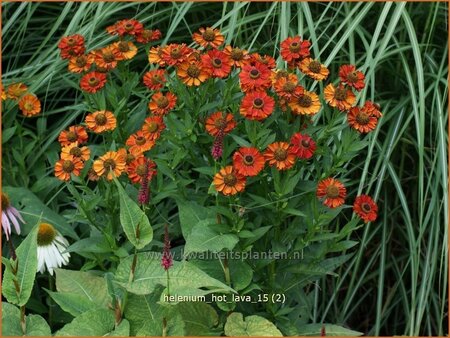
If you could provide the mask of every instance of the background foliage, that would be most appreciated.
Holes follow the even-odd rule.
[[[6,108],[2,114],[2,184],[22,188],[17,193],[22,204],[34,198],[33,210],[28,210],[28,221],[45,207],[53,210],[49,217],[65,217],[57,222],[83,222],[69,201],[66,186],[52,177],[52,165],[58,157],[57,135],[84,114],[81,95],[73,90],[66,74],[66,63],[60,60],[56,45],[61,36],[73,33],[85,34],[89,49],[102,46],[112,39],[103,29],[121,18],[133,17],[163,32],[164,41],[189,41],[191,34],[201,26],[217,26],[225,34],[228,43],[275,55],[280,41],[289,36],[298,34],[313,41],[312,54],[330,67],[331,74],[336,74],[338,64],[355,63],[366,75],[370,88],[367,96],[380,104],[384,115],[377,133],[370,141],[368,153],[361,154],[349,169],[351,178],[359,184],[358,193],[369,190],[377,198],[381,213],[377,222],[357,231],[359,243],[356,254],[336,271],[339,277],[324,276],[308,291],[313,323],[329,322],[342,324],[369,335],[443,335],[448,332],[447,321],[448,250],[447,245],[448,215],[447,178],[448,56],[447,3],[284,3],[104,3],[14,3],[2,2],[2,81],[5,86],[16,81],[25,82],[42,101],[44,114],[37,118],[28,120],[15,115],[17,110]],[[47,308],[36,300],[46,295],[35,285],[33,301],[27,304],[28,310],[46,317],[64,321],[63,311],[54,316]],[[101,309],[88,314],[94,318],[107,316]],[[172,220],[179,215],[164,215]],[[75,239],[77,233],[65,233]],[[24,233],[31,230],[32,220]],[[113,319],[105,318],[105,326]],[[3,311],[15,311],[6,307]]]

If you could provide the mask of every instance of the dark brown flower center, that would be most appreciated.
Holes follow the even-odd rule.
[[[153,133],[157,131],[158,129],[158,124],[155,122],[151,122],[146,126],[148,126],[147,129],[150,133]]]
[[[142,136],[137,136],[135,140],[137,145],[141,146],[145,144],[146,142],[146,138]]]
[[[358,77],[356,71],[354,71],[352,72],[347,75],[347,79],[349,81],[347,82],[354,83],[358,81]]]
[[[371,206],[367,203],[362,203],[361,205],[361,209],[365,212],[367,213],[371,211]]]
[[[5,211],[10,205],[9,199],[7,195],[3,193],[1,195],[1,205],[2,211]]]
[[[311,72],[316,73],[320,73],[321,69],[321,63],[316,60],[314,60],[309,63],[308,68]]]
[[[71,173],[74,169],[75,167],[72,161],[68,160],[65,160],[63,163],[62,167],[64,172],[69,173]]]
[[[95,123],[99,126],[104,126],[107,122],[107,118],[105,114],[103,113],[98,113],[95,117]]]
[[[192,78],[196,78],[198,77],[200,73],[200,69],[195,65],[190,65],[187,70],[187,72],[188,76]]]
[[[231,173],[232,174],[228,174],[223,177],[225,185],[229,186],[233,186],[237,183],[237,179],[235,175]]]
[[[55,228],[51,225],[47,223],[41,223],[39,226],[37,237],[37,244],[40,246],[46,246],[51,244],[55,238],[56,236],[56,232]]]
[[[115,57],[113,53],[109,51],[105,51],[107,52],[103,52],[103,59],[106,63],[110,63],[115,61]]]
[[[161,78],[158,74],[154,74],[152,77],[152,81],[155,83],[159,83],[163,80]]]
[[[238,48],[233,48],[231,52],[231,57],[234,61],[238,61],[242,60],[244,55],[242,50]]]
[[[156,103],[158,107],[159,108],[164,108],[168,106],[169,102],[168,98],[164,96],[162,96],[156,99]]]
[[[226,119],[224,118],[219,118],[214,121],[214,126],[219,129],[225,128],[227,123],[226,124]]]
[[[67,38],[67,43],[69,46],[73,46],[75,43],[75,39],[73,38],[69,38],[68,40]]]
[[[104,161],[103,166],[105,169],[110,170],[114,170],[116,166],[116,163],[114,159],[108,159]]]
[[[78,147],[75,147],[71,148],[69,153],[71,154],[69,155],[72,155],[76,157],[80,157],[82,154],[82,152],[80,148]]]
[[[125,160],[127,165],[131,163],[135,158],[136,157],[131,154],[127,154]]]
[[[213,29],[211,28],[205,28],[207,29],[203,32],[202,36],[205,41],[210,42],[214,41],[215,37],[215,34]]]
[[[296,86],[295,83],[289,81],[287,82],[283,85],[283,88],[282,88],[284,92],[291,93],[293,92]]]
[[[368,124],[370,120],[370,116],[366,113],[362,111],[360,111],[356,116],[356,120],[360,125],[364,125]]]
[[[67,138],[69,142],[73,142],[77,141],[78,138],[76,133],[72,131],[68,131],[70,132],[67,132]]]
[[[127,52],[131,49],[130,48],[127,42],[126,41],[122,41],[118,43],[118,47],[119,51],[123,52]]]
[[[339,188],[334,185],[331,185],[326,188],[326,193],[327,197],[332,198],[337,198],[339,195]]]
[[[288,153],[286,149],[280,148],[279,148],[274,151],[274,156],[277,161],[284,161],[287,157]]]
[[[287,78],[289,74],[286,70],[279,70],[276,74],[276,79],[285,78]]]
[[[336,87],[334,98],[340,101],[341,101],[345,100],[347,97],[347,93],[346,89],[342,87],[338,87],[337,89]]]
[[[300,44],[297,42],[292,42],[289,47],[290,52],[295,53],[297,53],[300,49]]]
[[[251,155],[247,155],[243,157],[243,161],[245,165],[249,166],[253,164],[254,162],[254,157]]]
[[[308,95],[300,95],[298,99],[298,103],[301,107],[305,107],[306,108],[311,106],[312,104],[312,98]]]
[[[218,58],[214,58],[212,64],[213,62],[213,66],[217,68],[220,68],[222,65],[222,60]]]
[[[305,148],[309,148],[310,146],[310,141],[308,139],[304,139],[301,141],[301,145]]]
[[[261,98],[257,98],[255,99],[254,99],[253,103],[253,107],[258,109],[262,108],[264,103],[262,99]]]
[[[127,22],[124,26],[125,30],[130,31],[134,28],[134,26],[131,22]]]
[[[95,77],[90,77],[88,80],[89,85],[93,87],[99,84],[99,80]]]
[[[77,57],[75,62],[78,67],[83,67],[87,64],[87,60],[86,56],[81,56]]]
[[[179,47],[176,47],[171,50],[170,54],[172,58],[177,59],[181,57],[181,51]]]
[[[136,167],[136,171],[137,175],[141,176],[141,177],[145,176],[146,172],[147,172],[146,167],[146,165],[145,164],[141,164]]]
[[[260,77],[260,73],[259,70],[255,69],[252,69],[250,72],[250,77],[253,79],[258,79]]]

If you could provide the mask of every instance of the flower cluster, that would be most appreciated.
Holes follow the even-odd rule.
[[[20,110],[25,117],[31,117],[37,115],[41,112],[41,103],[37,96],[29,91],[27,86],[20,82],[18,83],[14,83],[8,86],[6,90],[4,90],[3,86],[0,86],[0,89],[2,101],[4,101],[8,99],[16,101]]]

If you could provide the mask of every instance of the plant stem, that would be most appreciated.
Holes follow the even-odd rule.
[[[25,336],[26,333],[26,327],[25,310],[25,305],[22,305],[20,308],[20,320],[22,331]]]

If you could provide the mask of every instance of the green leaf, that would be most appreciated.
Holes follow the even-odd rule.
[[[103,309],[95,309],[84,313],[77,317],[70,323],[66,324],[63,328],[56,332],[55,336],[103,336],[109,334],[114,330],[115,320],[113,312],[109,310]]]
[[[21,306],[26,304],[31,294],[37,269],[37,238],[38,226],[36,225],[19,246],[16,251],[17,259],[9,264],[5,264],[6,267],[3,279],[2,292],[8,302]],[[13,267],[17,270],[15,274],[12,272]],[[15,290],[17,286],[19,290]]]
[[[205,207],[201,206],[197,203],[192,201],[183,201],[179,200],[177,203],[179,211],[179,215],[181,228],[182,233],[184,238],[187,238],[194,226],[203,220],[211,219],[211,223],[215,222],[215,214],[209,209]]]
[[[61,308],[63,310],[69,313],[73,316],[76,317],[83,313],[88,311],[94,309],[100,308],[100,306],[91,300],[87,299],[88,298],[83,297],[76,293],[59,292],[55,292],[47,291],[51,297]]]
[[[208,304],[201,302],[180,302],[176,307],[179,312],[180,313],[185,324],[185,336],[209,336],[213,335],[212,328],[218,324],[219,319],[217,314],[213,307]]]
[[[152,241],[153,237],[153,230],[147,216],[139,207],[128,195],[118,180],[114,177],[114,182],[115,182],[119,192],[120,204],[120,220],[125,233],[130,242],[138,249],[141,249]]]
[[[328,324],[324,324],[326,336],[360,336],[363,334],[360,332],[351,330],[337,325]],[[298,330],[297,334],[300,336],[320,336],[322,328],[322,324],[307,324],[301,326]]]
[[[124,318],[112,333],[105,335],[107,336],[111,336],[128,337],[130,334],[130,323],[125,319]]]
[[[2,336],[23,336],[22,326],[20,322],[20,310],[15,306],[5,302],[2,302]],[[50,328],[45,319],[38,315],[29,315],[25,317],[25,325],[26,329],[25,336],[51,336],[51,332]]]
[[[277,329],[275,325],[266,319],[257,315],[247,316],[244,321],[242,314],[234,312],[228,316],[227,321],[224,328],[226,336],[282,336],[282,333]]]
[[[18,126],[14,126],[3,130],[2,133],[2,144],[6,143],[14,134],[17,127]]]
[[[153,292],[158,285],[167,286],[167,274],[161,264],[159,253],[151,252],[139,253],[137,256],[137,262],[133,280],[129,282],[130,271],[134,255],[130,256],[122,260],[117,269],[116,274],[116,281],[130,292],[141,295],[149,294]],[[187,261],[179,262],[175,260],[173,266],[169,269],[171,295],[184,294],[193,294],[191,295],[206,294],[213,292],[233,292],[235,291],[223,283],[211,277]],[[208,288],[209,290],[203,290],[199,294],[200,288]]]
[[[110,297],[108,293],[106,280],[104,278],[96,276],[88,272],[76,271],[61,269],[56,269],[56,286],[59,296],[56,296],[55,301],[59,300],[63,302],[67,305],[64,310],[72,314],[74,314],[86,308],[92,303],[98,307],[107,308],[110,301]],[[80,301],[70,307],[65,301],[71,299],[76,296],[77,295]]]
[[[237,236],[233,234],[222,234],[217,232],[208,225],[212,224],[207,220],[203,220],[196,224],[193,228],[191,232],[186,239],[185,250],[184,254],[187,255],[193,252],[203,252],[208,251],[215,252],[219,252],[224,249],[232,250],[239,240]]]
[[[64,218],[44,204],[33,192],[25,188],[9,187],[7,186],[2,188],[9,196],[13,205],[18,207],[20,203],[23,207],[20,211],[24,219],[28,223],[23,228],[23,233],[26,234],[30,230],[29,226],[33,225],[39,222],[46,222],[52,224],[63,236],[67,236],[74,239],[78,239],[78,236]]]
[[[34,315],[32,314],[27,316],[26,317],[26,336],[51,336],[51,330],[48,324],[44,318],[38,315]]]

